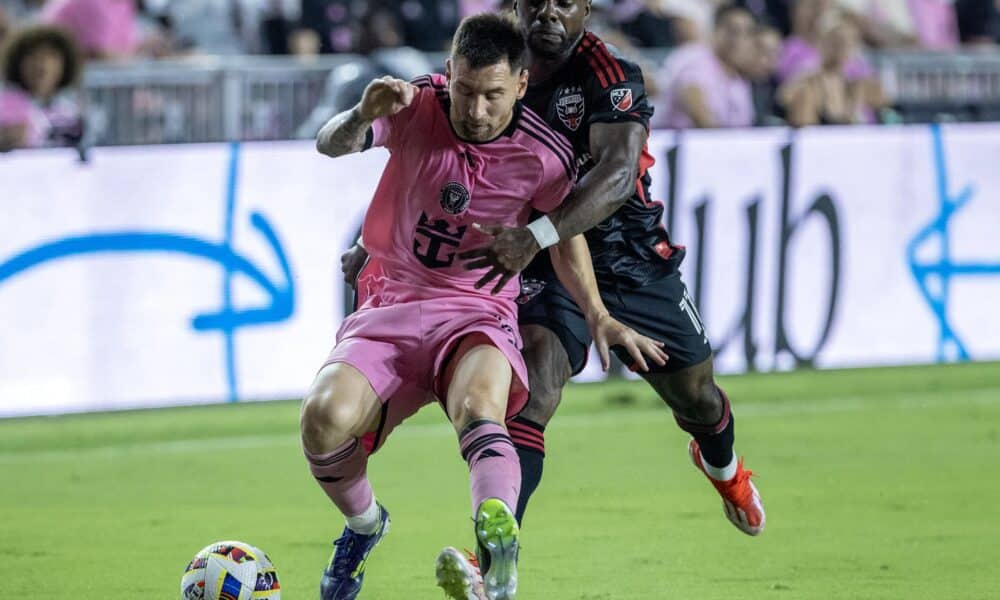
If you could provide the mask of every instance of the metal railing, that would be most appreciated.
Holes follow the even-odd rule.
[[[313,113],[333,110],[344,103],[333,100],[339,89],[359,94],[358,82],[385,70],[368,59],[351,55],[335,55],[306,60],[280,57],[212,57],[181,61],[168,61],[90,66],[85,76],[84,90],[89,140],[98,145],[144,144],[236,140],[275,140],[311,136],[319,115]],[[1000,120],[1000,50],[980,53],[883,53],[870,56],[888,95],[909,121],[931,120],[948,114],[957,119]],[[663,51],[651,54],[650,58],[662,58]],[[438,65],[440,57],[435,56],[429,64]]]
[[[148,62],[118,66],[102,65],[91,67],[85,75],[84,91],[89,137],[97,145],[143,144],[232,140],[268,140],[293,138],[297,128],[320,102],[326,93],[326,83],[331,70],[352,62],[352,57],[344,56],[305,61],[267,57],[207,59],[190,62]]]

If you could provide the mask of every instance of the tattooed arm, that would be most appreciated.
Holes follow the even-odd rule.
[[[374,121],[379,118],[396,114],[411,104],[416,92],[416,87],[404,81],[389,77],[373,80],[366,88],[361,101],[354,107],[331,118],[321,129],[317,136],[317,149],[320,153],[333,157],[358,152],[364,149],[366,136]]]

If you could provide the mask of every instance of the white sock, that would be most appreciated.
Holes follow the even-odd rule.
[[[346,518],[347,525],[351,530],[364,535],[371,535],[377,532],[381,524],[381,511],[373,495],[370,506],[364,512],[359,515]]]
[[[702,464],[706,473],[713,479],[720,481],[727,481],[731,479],[736,475],[738,462],[734,453],[728,465],[724,467],[720,468],[715,467],[706,462],[704,456],[701,456]]]

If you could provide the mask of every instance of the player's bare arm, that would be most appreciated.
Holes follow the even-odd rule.
[[[579,182],[571,194],[555,211],[527,226],[515,228],[503,227],[493,229],[493,242],[488,246],[459,254],[459,258],[469,260],[466,268],[483,268],[482,259],[487,259],[495,276],[508,278],[524,269],[543,247],[585,232],[611,215],[634,194],[641,156],[648,134],[646,128],[640,123],[627,122],[623,123],[594,123],[590,131],[590,145],[595,165]],[[485,286],[490,280],[481,281],[479,287]]]
[[[661,366],[665,365],[668,357],[662,349],[663,343],[642,335],[613,318],[609,313],[599,293],[588,246],[583,235],[577,235],[550,248],[552,264],[559,280],[569,293],[585,317],[604,369],[610,368],[609,350],[611,346],[622,346],[627,350],[640,370],[645,372],[649,370],[645,357],[649,358]]]
[[[387,76],[373,81],[366,87],[361,101],[356,106],[333,117],[322,127],[317,136],[317,149],[320,153],[334,157],[363,151],[367,134],[373,123],[378,118],[393,115],[410,105],[416,93],[416,87],[407,82]]]

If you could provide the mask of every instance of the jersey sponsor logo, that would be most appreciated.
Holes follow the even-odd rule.
[[[581,86],[569,86],[560,89],[556,103],[556,109],[557,115],[560,120],[566,127],[572,131],[577,131],[582,122],[585,110],[585,104]]]
[[[465,211],[468,207],[471,201],[471,197],[465,186],[457,182],[449,182],[440,190],[440,203],[443,210],[450,215],[457,215]]]
[[[467,226],[458,226],[452,230],[448,221],[441,219],[431,220],[426,213],[422,212],[416,228],[413,246],[413,251],[418,260],[427,267],[432,269],[449,267],[453,264],[457,249],[467,229]]]
[[[625,112],[631,109],[633,105],[633,99],[632,90],[628,88],[617,88],[610,91],[610,96],[614,109],[618,111]]]

